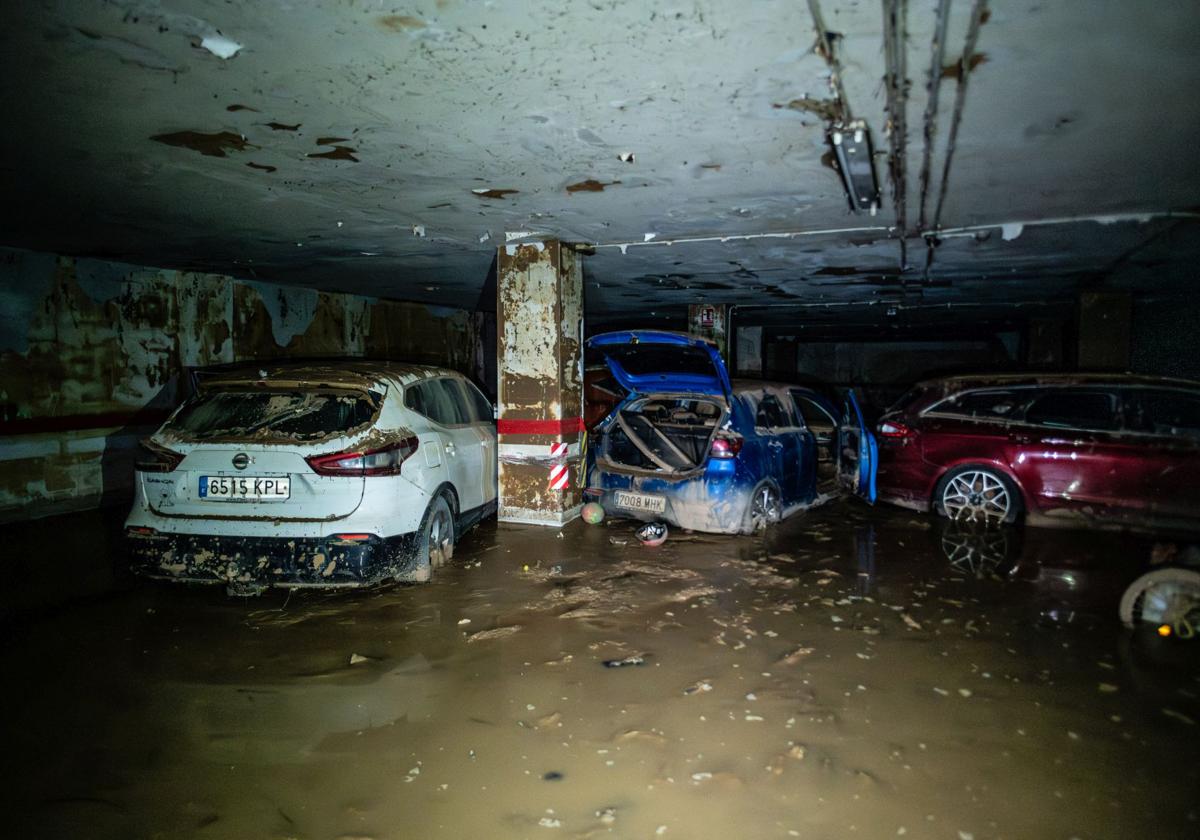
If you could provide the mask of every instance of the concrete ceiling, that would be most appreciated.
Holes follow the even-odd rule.
[[[3,244],[207,270],[377,296],[474,306],[497,247],[513,231],[596,245],[585,263],[590,317],[601,319],[673,318],[689,300],[816,305],[901,301],[1007,305],[1069,295],[1119,269],[1140,289],[1183,281],[1200,250],[1194,211],[1200,203],[1200,173],[1192,143],[1200,131],[1200,3],[1172,2],[997,0],[981,5],[972,36],[973,0],[950,0],[942,55],[934,49],[938,1],[601,2],[209,0],[8,0],[0,11],[1,176],[4,184]],[[829,165],[828,120],[849,116],[865,121],[873,140],[883,205],[876,215],[850,213],[840,175]],[[957,121],[957,143],[943,184],[949,136]],[[926,134],[931,136],[929,179],[922,178]],[[940,94],[932,121],[929,91]],[[813,13],[824,20],[825,49]]]

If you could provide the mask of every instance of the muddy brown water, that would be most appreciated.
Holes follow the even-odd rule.
[[[638,546],[629,522],[575,523],[561,531],[489,524],[467,536],[452,563],[432,584],[351,594],[279,594],[237,602],[214,590],[148,585],[10,624],[4,645],[4,820],[22,837],[161,838],[752,838],[795,837],[1068,838],[1197,836],[1200,700],[1196,648],[1130,636],[1115,621],[1116,599],[1149,560],[1150,541],[1118,535],[1030,529],[976,534],[945,527],[929,518],[844,500],[795,517],[763,539],[676,534],[657,550]]]

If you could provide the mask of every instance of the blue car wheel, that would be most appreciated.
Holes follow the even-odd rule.
[[[744,529],[746,533],[762,533],[769,525],[779,522],[782,518],[782,506],[779,494],[774,485],[765,481],[759,483],[755,488],[749,502],[747,509]]]

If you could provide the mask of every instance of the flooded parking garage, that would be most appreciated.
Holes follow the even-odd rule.
[[[4,645],[5,806],[23,836],[359,838],[512,837],[1189,837],[1195,833],[1200,670],[1189,650],[1124,630],[1115,615],[1123,587],[1170,543],[1117,534],[1043,529],[970,530],[900,510],[873,509],[854,500],[833,502],[783,523],[765,538],[677,534],[655,550],[636,543],[630,521],[569,525],[556,533],[533,527],[485,525],[470,535],[431,584],[348,593],[273,593],[260,600],[228,600],[217,590],[146,584],[95,593],[66,610],[12,613]],[[82,517],[93,547],[106,539],[99,520]]]
[[[1197,836],[1200,641],[1200,297],[1200,171],[1188,138],[1200,132],[1200,3],[908,0],[279,2],[236,0],[7,0],[0,12],[0,314],[0,640],[3,836],[62,838],[830,838],[1124,838]]]

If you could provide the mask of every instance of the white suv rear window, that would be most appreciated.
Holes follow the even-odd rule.
[[[348,433],[371,422],[377,413],[380,399],[378,395],[355,392],[311,392],[275,390],[231,391],[205,393],[185,405],[166,427],[165,432],[187,439],[202,440],[215,438],[258,439],[266,437],[283,437],[301,440],[315,440]]]

